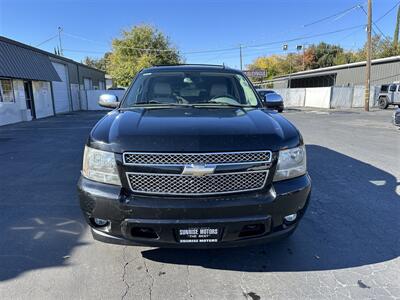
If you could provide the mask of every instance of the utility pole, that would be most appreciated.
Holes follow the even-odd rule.
[[[287,54],[287,56],[289,60],[289,66],[290,70],[289,71],[288,84],[288,88],[292,87],[291,86],[291,61],[290,52],[288,56]],[[283,51],[285,51],[285,53],[288,49],[288,44],[284,44],[282,47]]]
[[[288,81],[289,85],[289,88],[291,88],[291,82],[292,66],[292,58],[290,53],[288,54],[289,58],[289,68],[290,66],[289,75],[289,83]]]
[[[396,24],[395,33],[394,31],[393,47],[396,52],[398,50],[399,40],[400,21],[400,6],[399,4],[398,8]]]
[[[240,43],[239,47],[240,53],[240,70],[244,69],[243,68],[242,57],[242,46]]]
[[[364,106],[365,111],[369,111],[370,88],[371,78],[371,61],[372,43],[371,39],[372,19],[372,0],[368,0],[368,13],[367,34],[367,46],[366,53],[367,51],[366,72],[365,93],[365,108]]]
[[[63,31],[62,27],[59,26],[58,29],[59,45],[60,47],[60,55],[63,56],[63,51],[61,39],[61,32]]]

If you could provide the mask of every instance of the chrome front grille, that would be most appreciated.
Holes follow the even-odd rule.
[[[124,165],[176,165],[199,164],[240,164],[257,162],[255,163],[270,162],[271,160],[271,151],[253,151],[249,152],[204,153],[145,153],[127,152],[123,154]]]
[[[201,195],[233,193],[251,191],[262,189],[265,185],[272,157],[271,151],[249,151],[250,152],[184,153],[149,153],[127,152],[123,153],[123,161],[129,186],[133,192],[140,193],[166,195]]]
[[[127,177],[132,191],[142,193],[177,195],[196,195],[219,194],[238,192],[251,191],[260,189],[264,187],[268,172],[267,169],[262,171],[243,172],[233,173],[221,173],[198,177],[189,175],[173,174],[132,173],[127,172]]]

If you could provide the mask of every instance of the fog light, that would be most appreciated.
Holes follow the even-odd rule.
[[[96,226],[102,227],[107,225],[110,222],[107,220],[98,218],[94,218],[93,220]]]
[[[297,213],[293,213],[295,214],[291,214],[284,217],[284,220],[288,222],[292,222],[296,220],[297,216]]]

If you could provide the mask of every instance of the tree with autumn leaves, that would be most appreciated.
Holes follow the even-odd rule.
[[[267,79],[271,79],[276,76],[283,75],[300,71],[321,68],[361,61],[366,60],[366,46],[356,51],[348,51],[337,45],[321,42],[321,43],[308,46],[302,53],[291,53],[287,55],[274,55],[257,57],[251,64],[246,67],[250,70],[262,69],[267,71]],[[372,40],[372,45],[373,59],[386,57],[400,55],[400,47],[395,44],[391,39],[375,35]]]

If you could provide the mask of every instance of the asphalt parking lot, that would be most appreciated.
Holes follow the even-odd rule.
[[[76,183],[79,176],[83,147],[89,130],[104,113],[98,112],[82,112],[29,122],[0,127],[0,299],[253,299],[344,299],[400,299],[400,130],[391,124],[391,110],[366,113],[360,110],[334,111],[291,110],[283,114],[301,130],[307,145],[309,171],[313,181],[313,193],[309,209],[297,231],[290,239],[273,244],[243,248],[208,250],[177,250],[109,245],[94,241],[81,215],[76,194]]]

